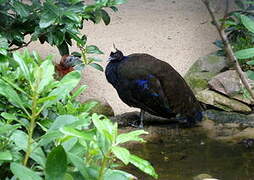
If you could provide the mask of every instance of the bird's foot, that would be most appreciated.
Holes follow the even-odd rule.
[[[196,122],[187,118],[183,117],[178,117],[176,118],[178,122],[180,127],[186,128],[190,128],[195,126],[196,124]]]
[[[131,126],[131,127],[143,129],[144,128],[143,123],[140,122],[139,124],[139,121],[135,121],[131,123],[128,124]]]

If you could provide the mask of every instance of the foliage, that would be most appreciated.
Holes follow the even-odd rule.
[[[85,65],[89,65],[97,69],[102,70],[102,67],[96,63],[96,58],[87,58],[85,54],[103,54],[95,45],[87,45],[87,37],[79,31],[84,27],[84,21],[91,21],[96,24],[100,23],[102,20],[107,26],[110,22],[110,17],[108,13],[105,9],[110,7],[114,12],[118,10],[116,6],[125,3],[127,0],[95,0],[94,3],[89,4],[82,0],[31,0],[27,1],[17,0],[0,0],[0,54],[6,54],[2,46],[9,48],[9,51],[15,50],[29,45],[33,41],[39,40],[42,44],[46,42],[53,46],[57,47],[61,55],[69,55],[69,46],[73,46],[73,41],[77,43],[78,47],[86,51],[82,51],[82,61],[77,68],[82,69]],[[30,40],[26,41],[29,37]]]
[[[135,179],[134,176],[126,172],[114,169],[115,165],[114,159],[116,158],[123,162],[125,165],[129,163],[133,164],[146,173],[156,178],[158,177],[150,163],[132,154],[126,149],[119,145],[129,141],[135,141],[144,142],[139,136],[147,132],[139,130],[123,134],[117,134],[117,124],[112,122],[104,116],[95,114],[90,115],[89,110],[97,103],[82,104],[74,100],[86,87],[82,86],[71,94],[69,93],[78,85],[80,78],[80,73],[76,71],[71,72],[59,81],[54,79],[54,69],[51,56],[43,60],[36,53],[30,54],[27,50],[23,53],[14,52],[12,57],[6,56],[2,52],[0,67],[0,130],[0,169],[1,167],[0,179],[17,179],[24,180],[31,179],[35,180],[48,179],[71,179],[78,180],[82,179],[97,180],[115,180]]]
[[[235,4],[237,5],[239,9],[228,13],[228,17],[227,17],[224,25],[226,29],[227,34],[230,44],[231,44],[236,56],[240,63],[243,69],[247,74],[250,79],[254,79],[253,73],[252,73],[254,69],[253,64],[254,66],[254,51],[253,47],[254,43],[254,1],[252,0],[235,0]],[[218,40],[213,44],[222,49],[217,52],[221,55],[225,55],[223,48],[224,48],[222,41]]]

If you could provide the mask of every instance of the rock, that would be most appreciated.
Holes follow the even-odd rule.
[[[214,53],[213,53],[198,59],[191,67],[185,75],[184,78],[189,85],[195,93],[202,90],[207,88],[208,86],[208,82],[209,80],[220,72],[228,67],[227,64],[226,60],[224,57],[218,56]]]
[[[229,70],[219,74],[214,77],[208,82],[209,86],[209,88],[226,95],[234,99],[238,100],[247,104],[253,104],[250,99],[244,96],[242,90],[244,86],[243,85],[240,80],[239,76],[235,70]],[[252,80],[249,79],[249,83],[252,84],[254,84]]]
[[[118,122],[118,126],[121,127],[125,127],[137,125],[139,124],[140,116],[140,112],[134,111],[132,112],[128,112],[111,117],[111,120],[115,122]],[[172,124],[177,122],[178,121],[174,118],[168,119],[152,115],[146,112],[144,116],[144,124],[145,126],[150,125],[160,125],[172,123]]]
[[[242,85],[239,76],[235,70],[230,70],[223,72],[219,74],[214,77],[208,82],[210,89],[212,89],[219,92],[229,96],[231,97],[236,94],[239,94],[242,88]]]
[[[197,99],[202,102],[216,107],[225,111],[229,111],[229,112],[233,111],[240,112],[248,113],[252,111],[250,107],[245,104],[233,99],[231,99],[225,96],[213,91],[207,89],[202,91],[201,91],[196,94]]]
[[[213,178],[212,177],[212,176],[208,174],[201,174],[199,175],[194,177],[193,180],[218,180]]]
[[[108,117],[114,116],[114,112],[113,109],[108,103],[105,99],[90,99],[86,101],[83,103],[88,103],[93,101],[97,102],[97,106],[96,104],[90,111],[91,113],[95,113],[104,115]]]
[[[242,94],[235,94],[237,95],[233,95],[232,98],[247,104],[252,105],[253,105],[253,101],[252,103],[251,98],[247,97],[246,97]]]
[[[202,57],[196,62],[201,72],[211,72],[216,74],[223,71],[224,70],[228,67],[227,64],[227,60],[222,56],[217,56],[217,55],[213,53],[203,57]]]

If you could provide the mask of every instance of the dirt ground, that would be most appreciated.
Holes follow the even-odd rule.
[[[106,26],[102,23],[97,25],[90,23],[85,24],[83,33],[87,34],[89,44],[97,45],[105,54],[101,56],[105,61],[101,63],[105,68],[107,63],[106,61],[112,48],[112,44],[115,43],[116,47],[124,52],[125,56],[132,53],[147,53],[167,62],[173,66],[181,75],[184,75],[193,62],[199,58],[215,50],[217,48],[211,43],[217,39],[217,33],[214,28],[210,23],[210,18],[204,6],[200,0],[128,0],[127,4],[119,6],[119,12],[115,13],[111,12],[111,21],[110,25]],[[116,114],[134,110],[123,103],[119,98],[116,92],[110,84],[106,80],[104,73],[100,72],[89,67],[84,70],[82,83],[87,84],[90,88],[79,98],[82,100],[93,98],[105,98],[113,108]],[[56,49],[48,46],[37,43],[33,43],[29,49],[39,51],[42,56],[50,54],[54,54],[56,60],[60,58]],[[70,51],[78,50],[74,46]]]

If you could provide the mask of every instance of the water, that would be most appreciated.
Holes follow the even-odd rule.
[[[160,135],[156,137],[144,144],[136,144],[129,147],[131,152],[151,162],[159,175],[159,180],[192,180],[194,176],[205,173],[221,180],[254,180],[254,149],[248,149],[240,144],[227,144],[210,139],[202,132],[194,128],[195,129],[182,129],[177,133],[173,135],[170,133],[167,135]],[[142,173],[131,165],[124,169],[137,176],[141,180],[152,180],[153,178]]]

